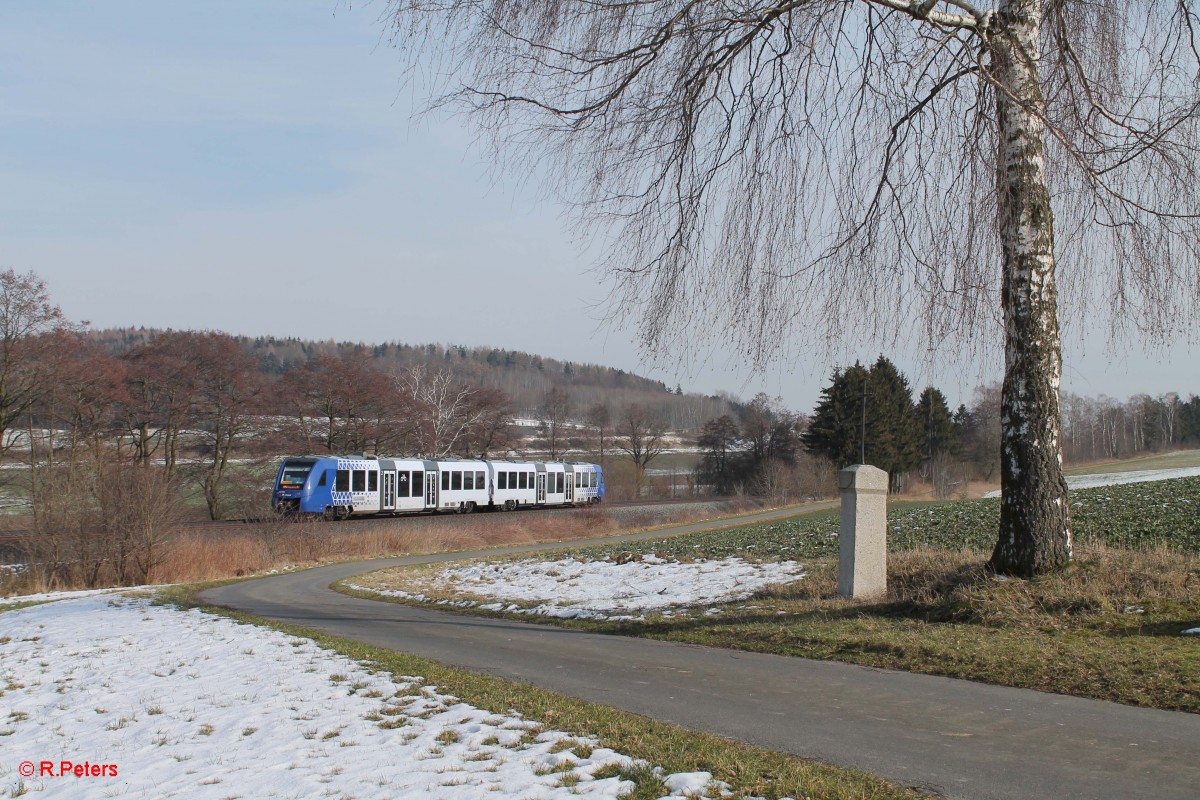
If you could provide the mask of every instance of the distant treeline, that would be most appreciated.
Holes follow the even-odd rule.
[[[322,358],[366,360],[379,372],[397,375],[412,367],[422,366],[431,371],[448,371],[456,381],[473,386],[505,392],[516,415],[538,419],[547,392],[557,388],[569,393],[580,422],[585,409],[599,403],[615,409],[637,404],[653,410],[671,431],[697,431],[705,420],[732,411],[740,402],[731,395],[707,396],[684,392],[680,385],[672,386],[619,369],[587,363],[564,361],[513,350],[430,343],[424,344],[313,341],[294,338],[230,336],[232,340],[253,356],[263,374],[277,377]],[[169,331],[144,328],[119,328],[87,332],[88,337],[110,353],[120,355],[145,346]]]
[[[836,368],[810,416],[790,412],[762,396],[734,412],[706,421],[698,441],[704,453],[697,479],[723,492],[744,487],[756,492],[769,485],[778,493],[780,479],[793,483],[792,495],[809,496],[831,491],[832,470],[854,463],[874,464],[890,473],[893,491],[903,490],[915,476],[931,486],[937,497],[962,491],[969,481],[994,481],[998,478],[1000,447],[1000,385],[979,386],[970,405],[950,409],[943,391],[927,385],[916,399],[906,376],[882,354],[870,367],[860,363]],[[1152,396],[1140,393],[1126,401],[1065,395],[1062,399],[1064,458],[1070,463],[1128,457],[1186,447],[1200,447],[1200,399],[1194,393],[1185,400],[1176,392]]]

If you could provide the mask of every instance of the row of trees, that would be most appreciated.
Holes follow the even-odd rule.
[[[1123,402],[1108,397],[1088,398],[1067,394],[1063,399],[1064,458],[1069,462],[1075,462],[1125,457],[1183,446],[1200,446],[1200,397],[1193,395],[1185,401],[1176,393],[1171,392],[1152,397],[1146,394],[1136,395]]]
[[[710,486],[718,493],[727,494],[743,491],[763,495],[776,494],[780,471],[795,467],[801,455],[800,440],[806,421],[802,416],[789,411],[760,392],[737,416],[724,415],[705,424],[697,440],[703,454],[696,471],[698,483]]]
[[[0,446],[8,456],[15,447],[29,454],[33,478],[29,489],[38,507],[43,497],[72,497],[75,507],[95,506],[115,469],[130,466],[159,470],[168,485],[191,485],[201,494],[212,519],[246,511],[236,508],[240,486],[229,486],[237,460],[290,452],[357,452],[489,458],[527,453],[560,459],[568,452],[592,455],[603,462],[614,449],[629,456],[638,489],[644,484],[646,467],[666,448],[667,419],[653,407],[636,404],[613,409],[601,401],[576,414],[569,394],[556,386],[542,395],[542,429],[530,438],[514,421],[514,404],[500,389],[475,386],[421,363],[385,372],[388,363],[366,348],[338,355],[322,353],[281,375],[265,369],[245,340],[214,332],[167,331],[133,342],[119,355],[65,322],[40,277],[8,271],[0,274]]]
[[[936,496],[946,497],[969,480],[994,481],[999,474],[1001,438],[1001,386],[979,386],[971,402],[951,410],[943,391],[927,385],[916,399],[906,376],[882,355],[868,367],[860,363],[835,369],[810,417],[784,411],[761,395],[735,416],[725,415],[706,423],[697,442],[703,453],[696,480],[723,493],[741,489],[763,494],[771,482],[763,479],[774,465],[795,465],[804,453],[828,463],[807,465],[818,472],[855,463],[871,463],[888,471],[895,492],[914,475],[931,485]],[[1067,463],[1136,456],[1183,446],[1200,446],[1200,396],[1183,399],[1174,392],[1153,397],[1141,393],[1122,403],[1107,397],[1089,398],[1068,394],[1063,397],[1064,452]],[[769,436],[755,435],[755,431],[771,431]]]
[[[429,374],[448,373],[454,383],[505,393],[517,416],[538,417],[546,392],[556,390],[616,409],[634,405],[646,407],[674,430],[697,429],[704,420],[727,412],[735,401],[721,396],[705,396],[683,392],[679,385],[674,387],[618,369],[579,362],[563,361],[517,351],[457,345],[388,343],[372,345],[359,342],[311,341],[294,338],[234,336],[234,340],[251,354],[268,377],[282,377],[315,362],[364,361],[386,375],[402,374],[421,367]],[[141,328],[97,330],[87,334],[105,349],[119,355],[146,345],[165,332]]]

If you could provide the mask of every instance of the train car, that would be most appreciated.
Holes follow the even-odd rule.
[[[553,462],[467,460],[432,460],[376,457],[362,454],[346,456],[306,456],[285,458],[277,474],[272,502],[275,511],[286,514],[320,515],[335,520],[352,516],[449,511],[468,513],[480,509],[512,511],[518,508],[590,504],[601,502],[604,496],[603,474],[600,465]]]
[[[512,511],[524,506],[536,506],[536,464],[532,462],[506,461],[489,462],[493,477],[493,504],[495,508],[506,511]]]
[[[574,477],[574,502],[578,505],[594,504],[602,502],[604,495],[603,473],[599,465],[587,463],[570,464]]]

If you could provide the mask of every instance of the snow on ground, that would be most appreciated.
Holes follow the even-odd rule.
[[[1132,471],[1124,472],[1066,476],[1066,481],[1070,489],[1083,489],[1114,485],[1157,481],[1180,478],[1200,476],[1200,467]],[[988,498],[1001,496],[999,490],[986,493],[984,497]]]
[[[160,586],[141,586],[139,587],[124,587],[40,593],[16,596],[0,597],[0,606],[30,602],[38,603],[68,599],[73,599],[138,590],[163,588]]]
[[[549,561],[530,559],[499,563],[467,562],[449,565],[433,573],[412,573],[415,583],[406,589],[383,588],[363,580],[350,584],[351,588],[419,601],[428,601],[424,591],[463,593],[487,598],[496,602],[482,604],[475,600],[439,600],[441,604],[566,618],[629,619],[642,613],[741,600],[770,584],[789,583],[804,577],[804,565],[792,561],[757,564],[734,558],[684,563],[662,559],[651,554],[623,563],[615,561],[584,561],[572,558]]]
[[[480,710],[423,684],[421,677],[399,679],[322,649],[310,641],[193,610],[185,611],[124,596],[86,596],[0,613],[0,794],[31,798],[361,798],[434,797],[456,800],[491,798],[615,798],[634,787],[615,772],[638,762],[590,741],[547,730],[515,714],[499,715]],[[675,796],[705,792],[714,797],[728,791],[706,773],[659,774]]]

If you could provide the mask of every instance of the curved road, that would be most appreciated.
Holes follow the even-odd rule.
[[[859,769],[910,786],[954,798],[1189,798],[1200,798],[1200,715],[1134,708],[1103,702],[850,665],[598,634],[534,624],[479,618],[345,596],[328,588],[335,580],[390,566],[564,548],[560,543],[339,564],[205,590],[203,601],[540,686],[577,697],[827,763]],[[726,520],[670,529],[671,534],[725,526]],[[659,538],[667,530],[588,542]],[[798,513],[793,509],[754,517],[777,518]]]

